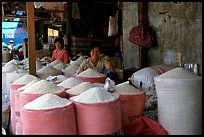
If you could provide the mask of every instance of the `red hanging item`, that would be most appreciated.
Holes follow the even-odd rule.
[[[131,31],[130,32],[128,40],[132,43],[142,47],[149,48],[152,46],[153,40],[154,39],[153,36],[154,36],[153,33],[154,35],[152,28],[147,25],[140,23],[142,24],[140,24],[137,26],[133,27]]]

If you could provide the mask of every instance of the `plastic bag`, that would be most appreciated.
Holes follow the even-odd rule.
[[[10,105],[8,96],[7,92],[3,91],[2,94],[2,129],[3,127],[6,131],[7,130],[9,123],[10,109]]]
[[[154,77],[164,73],[172,69],[178,67],[175,65],[171,65],[163,64],[159,64],[161,65],[156,65],[144,68],[139,70],[132,74],[131,79],[132,84],[136,87],[139,88],[140,88],[140,82],[142,82],[142,88],[146,90],[154,89],[155,88]]]
[[[124,133],[126,135],[168,135],[168,132],[157,122],[146,117],[142,116],[138,117],[138,118],[131,122],[127,125],[123,127]]]
[[[46,2],[34,2],[34,7],[38,9],[42,7],[44,7],[45,3]]]
[[[116,16],[110,16],[109,19],[108,35],[109,36],[116,36],[118,33],[118,12],[114,15]]]
[[[115,82],[109,78],[106,78],[104,86],[104,90],[105,89],[110,92],[112,93],[115,89]]]
[[[2,126],[2,135],[6,135],[6,131]]]
[[[58,79],[57,76],[49,76],[45,79],[48,81],[52,81],[53,82],[57,80]]]
[[[77,2],[72,2],[72,18],[76,19],[80,19],[81,18],[80,15],[80,10],[79,6]]]

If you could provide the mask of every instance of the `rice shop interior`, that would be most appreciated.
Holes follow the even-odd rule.
[[[79,1],[57,2],[2,2],[2,126],[2,135],[9,135],[202,135],[202,2],[125,2],[114,0],[108,1],[91,1],[87,2]]]

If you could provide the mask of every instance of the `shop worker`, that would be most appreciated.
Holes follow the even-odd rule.
[[[114,78],[114,69],[110,62],[104,58],[100,56],[101,50],[101,43],[97,41],[94,41],[90,43],[89,48],[90,57],[83,61],[80,65],[80,66],[75,75],[77,75],[82,72],[88,69],[89,68],[91,68],[99,72],[108,75],[106,76],[113,80]]]
[[[13,40],[10,40],[8,47],[10,50],[13,50],[14,42]]]
[[[64,42],[63,38],[59,37],[57,37],[54,42],[55,46],[56,49],[53,51],[51,60],[49,61],[51,62],[55,60],[57,60],[61,61],[65,63],[69,63],[70,59],[69,61],[69,56],[67,50],[64,49]]]
[[[23,41],[22,47],[23,51],[24,59],[27,58],[28,58],[28,38],[24,38]]]

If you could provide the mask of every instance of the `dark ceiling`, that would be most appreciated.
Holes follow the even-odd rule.
[[[26,2],[2,2],[3,6],[4,12],[5,21],[14,21],[14,18],[20,18],[20,21],[25,21],[27,19],[26,14]],[[45,10],[44,8],[36,9],[35,7],[35,20],[49,20],[51,16],[52,13],[61,12],[65,12],[65,11],[49,10]]]
[[[2,2],[4,11],[4,21],[14,21],[15,18],[20,18],[20,21],[25,21],[27,19],[26,12],[26,2]],[[88,2],[78,2],[80,8],[86,8],[84,11],[85,12],[87,12],[91,10],[90,7],[90,5],[96,5],[93,7],[99,7],[99,9],[103,9],[99,12],[109,12],[111,11],[107,11],[107,9],[112,9],[113,6],[115,1],[113,0],[109,2],[92,2],[87,5]],[[53,16],[53,12],[55,16],[55,13],[65,12],[64,13],[68,11],[56,10],[48,10],[43,8],[37,9],[35,7],[35,20],[51,20],[49,19]],[[100,8],[102,7],[106,7],[106,10],[103,10],[105,8]],[[86,6],[87,8],[88,6],[88,10],[87,10]],[[97,10],[97,8],[95,9]],[[80,9],[82,10],[84,9]],[[83,14],[82,12],[81,14]],[[94,3],[96,4],[93,4]],[[84,6],[81,6],[82,5]]]

